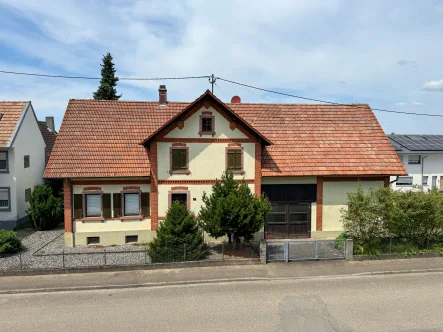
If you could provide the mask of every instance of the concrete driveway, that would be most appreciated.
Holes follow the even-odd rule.
[[[441,273],[408,274],[368,276],[330,277],[294,280],[242,282],[128,289],[6,295],[0,295],[0,318],[2,331],[110,331],[296,331],[443,331],[443,279]]]

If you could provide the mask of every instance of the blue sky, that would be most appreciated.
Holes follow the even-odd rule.
[[[92,1],[0,0],[0,70],[88,76],[99,76],[102,55],[111,51],[120,77],[157,77],[215,75],[248,84],[309,97],[343,103],[368,103],[374,108],[411,112],[443,114],[443,1],[341,1],[337,0],[221,1],[194,0],[184,1],[150,1],[100,0]],[[38,118],[54,115],[59,126],[68,101],[72,98],[91,98],[98,85],[97,81],[69,80],[16,76],[0,74],[0,100],[32,100]],[[119,82],[118,90],[126,100],[152,100],[157,98],[158,84],[167,84],[168,99],[174,101],[192,101],[211,86],[206,79],[181,81]],[[375,112],[385,132],[442,134],[443,118],[436,118]],[[240,95],[244,102],[305,103],[301,100],[260,92],[218,81],[214,92],[221,99],[228,102],[233,95]]]

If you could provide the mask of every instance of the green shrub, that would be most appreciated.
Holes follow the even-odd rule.
[[[153,262],[193,261],[203,259],[209,254],[209,250],[207,246],[203,241],[203,233],[198,224],[193,213],[187,210],[186,206],[178,202],[173,202],[166,215],[165,219],[160,225],[157,231],[157,236],[149,245],[149,254]]]
[[[55,197],[50,186],[46,185],[35,185],[31,193],[30,202],[30,207],[27,211],[29,217],[34,227],[38,230],[48,230],[56,228],[63,219],[63,200],[59,197]]]
[[[14,231],[10,231],[2,229],[0,229],[0,254],[4,254],[15,253],[21,250],[21,242],[17,235]]]

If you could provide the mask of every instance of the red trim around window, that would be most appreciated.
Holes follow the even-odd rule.
[[[121,200],[122,216],[118,219],[122,220],[126,220],[130,219],[131,220],[138,219],[142,220],[143,219],[142,214],[142,207],[141,196],[142,191],[140,190],[128,189],[124,189],[120,191],[121,195]],[[139,213],[138,215],[134,215],[126,216],[125,213],[125,194],[138,194],[139,196]]]
[[[189,167],[189,147],[176,147],[172,146],[171,148],[170,146],[170,169],[169,173],[172,174],[186,174],[186,175],[190,174]],[[186,151],[186,169],[182,170],[173,170],[172,167],[172,153],[173,149],[179,149],[181,150],[185,149]]]
[[[200,116],[199,125],[199,133],[200,137],[203,135],[212,135],[212,137],[214,137],[216,133],[215,130],[215,116],[211,114],[213,113],[204,111]],[[209,119],[207,118],[212,119],[212,131],[203,131],[203,119]]]
[[[83,217],[80,221],[101,221],[103,222],[105,220],[103,216],[103,191],[97,190],[92,190],[88,191],[83,191],[82,194],[82,203]],[[100,216],[87,217],[86,214],[86,195],[100,195],[100,210],[101,208]]]
[[[240,146],[227,146],[225,150],[225,160],[226,158],[225,164],[226,168],[225,166],[226,171],[229,171],[233,173],[234,174],[243,174],[245,173],[244,168],[244,148]],[[228,169],[228,151],[230,150],[240,150],[241,152],[241,169],[239,170],[232,170]]]
[[[190,210],[190,201],[191,203],[190,191],[188,190],[170,190],[172,191],[168,191],[168,208],[170,208],[172,204],[172,194],[186,194],[187,196],[187,209]]]

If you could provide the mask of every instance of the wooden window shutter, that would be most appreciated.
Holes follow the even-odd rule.
[[[74,205],[74,219],[79,219],[83,218],[83,198],[82,194],[74,194],[74,201],[73,199]]]
[[[122,216],[121,195],[120,193],[114,193],[113,196],[114,217],[114,218],[118,218]]]
[[[103,205],[103,217],[106,219],[112,218],[111,199],[111,194],[109,193],[105,193],[102,195]]]
[[[142,195],[141,200],[142,198],[142,213],[144,217],[150,216],[150,193],[146,192],[144,192],[140,195]]]

